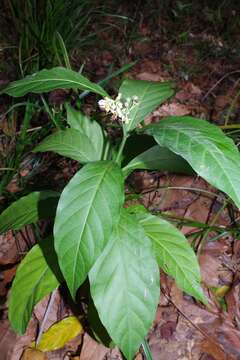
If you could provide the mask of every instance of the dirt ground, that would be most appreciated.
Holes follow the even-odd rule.
[[[148,336],[148,340],[154,360],[240,360],[240,244],[235,230],[231,236],[230,228],[238,229],[239,213],[232,205],[226,204],[224,196],[197,176],[183,176],[152,171],[136,171],[129,180],[140,196],[140,202],[153,211],[159,213],[176,224],[191,241],[195,241],[195,247],[200,264],[204,290],[209,302],[209,307],[204,306],[178,289],[172,279],[161,272],[161,295],[155,319]],[[143,80],[160,81],[173,80],[176,84],[176,96],[167,103],[159,107],[146,119],[146,123],[155,122],[168,115],[189,115],[206,119],[226,129],[228,125],[240,124],[240,96],[237,96],[240,84],[240,47],[239,43],[240,27],[232,30],[230,42],[225,32],[218,32],[201,22],[202,18],[187,16],[183,27],[175,22],[182,20],[160,15],[152,21],[152,13],[139,16],[135,18],[134,32],[138,35],[128,37],[127,29],[110,33],[101,32],[101,46],[90,49],[85,57],[85,70],[93,80],[98,81],[106,76],[107,70],[112,63],[117,68],[128,62],[137,60],[136,64],[122,76]],[[0,309],[1,313],[0,330],[0,339],[1,359],[5,360],[34,359],[115,360],[123,358],[117,349],[109,349],[93,340],[86,331],[80,334],[60,350],[44,353],[23,352],[35,337],[39,326],[43,319],[49,298],[45,299],[37,305],[25,335],[20,337],[11,330],[7,317],[7,300],[12,280],[16,272],[17,265],[22,257],[35,241],[31,225],[18,233],[12,231],[0,236]],[[73,161],[45,154],[38,165],[35,176],[50,184],[52,188],[56,186],[61,189],[77,170],[77,164]],[[59,292],[57,291],[44,328],[49,328],[52,324],[73,312]],[[21,191],[21,180],[28,176],[31,167],[30,154],[22,164],[20,173],[8,184],[7,189],[10,194],[15,194]],[[8,117],[4,116],[0,121],[1,139],[10,131],[7,126]],[[237,10],[229,8],[222,21],[228,26],[227,18],[240,16]],[[211,226],[208,230],[195,235],[199,228],[195,226],[194,221]],[[7,73],[2,71],[0,77],[0,84],[15,76],[10,71]],[[85,104],[85,112],[91,112],[93,102],[90,95]],[[80,53],[76,50],[72,55],[73,64],[79,64]],[[111,81],[111,91],[117,88],[120,78]],[[50,94],[50,102],[62,101],[55,94]],[[0,99],[0,110],[5,113],[7,105]],[[214,227],[224,229],[221,236],[216,236],[220,232],[214,231]],[[144,354],[138,353],[135,360],[144,360]],[[124,1],[117,9],[123,11],[126,6]],[[7,61],[7,55],[0,54],[2,62]],[[240,132],[234,138],[238,146],[240,136]],[[1,143],[2,151],[6,151],[6,143]],[[170,28],[175,24],[172,35]],[[187,30],[185,35],[183,30],[184,26]]]

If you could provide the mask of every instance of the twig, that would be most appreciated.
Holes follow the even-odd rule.
[[[25,131],[28,133],[32,132],[42,129],[42,126],[38,126],[36,127],[30,128]],[[19,131],[16,133],[17,135],[21,134],[21,131]]]
[[[56,297],[56,296],[58,289],[55,289],[50,295],[47,307],[43,318],[39,328],[38,335],[36,341],[36,347],[37,347],[41,340],[45,325],[48,318],[48,316],[51,310],[53,304]]]
[[[181,186],[171,186],[165,185],[167,186],[161,186],[157,188],[155,188],[148,190],[149,189],[142,191],[141,195],[142,194],[145,194],[153,191],[170,190],[183,190],[196,192],[200,192],[210,196],[211,197],[217,197],[220,195],[218,194],[204,189],[191,187]]]
[[[231,72],[230,72],[226,74],[215,83],[207,92],[202,99],[202,101],[206,101],[205,100],[214,89],[226,78],[231,75],[236,73],[240,73],[240,70],[236,70]]]

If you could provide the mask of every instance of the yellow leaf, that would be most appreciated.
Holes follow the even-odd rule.
[[[58,322],[53,325],[45,332],[43,334],[39,344],[36,348],[44,352],[57,350],[65,346],[66,342],[67,343],[83,331],[82,326],[78,319],[74,316],[70,316]],[[35,341],[32,345],[32,347],[35,347]]]
[[[222,286],[218,288],[215,290],[215,294],[216,296],[221,298],[225,296],[230,289],[230,287],[226,285],[225,285],[223,286]]]

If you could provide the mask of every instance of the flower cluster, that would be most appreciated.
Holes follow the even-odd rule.
[[[128,98],[125,100],[122,99],[122,95],[120,92],[115,100],[110,98],[106,97],[98,102],[100,108],[106,112],[112,114],[113,118],[114,119],[119,118],[123,123],[128,124],[130,120],[129,116],[134,107],[138,105],[138,97],[136,96],[131,97],[133,98]]]

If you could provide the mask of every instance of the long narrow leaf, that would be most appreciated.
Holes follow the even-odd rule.
[[[103,96],[109,96],[102,87],[94,83],[93,83],[86,78],[80,74],[72,70],[61,67],[56,67],[49,70],[46,69],[42,70],[35,74],[28,76],[25,78],[11,83],[5,88],[0,92],[0,94],[4,93],[14,97],[18,97],[26,95],[28,93],[42,93],[51,91],[57,89],[73,89],[88,90],[95,93],[99,94]]]

